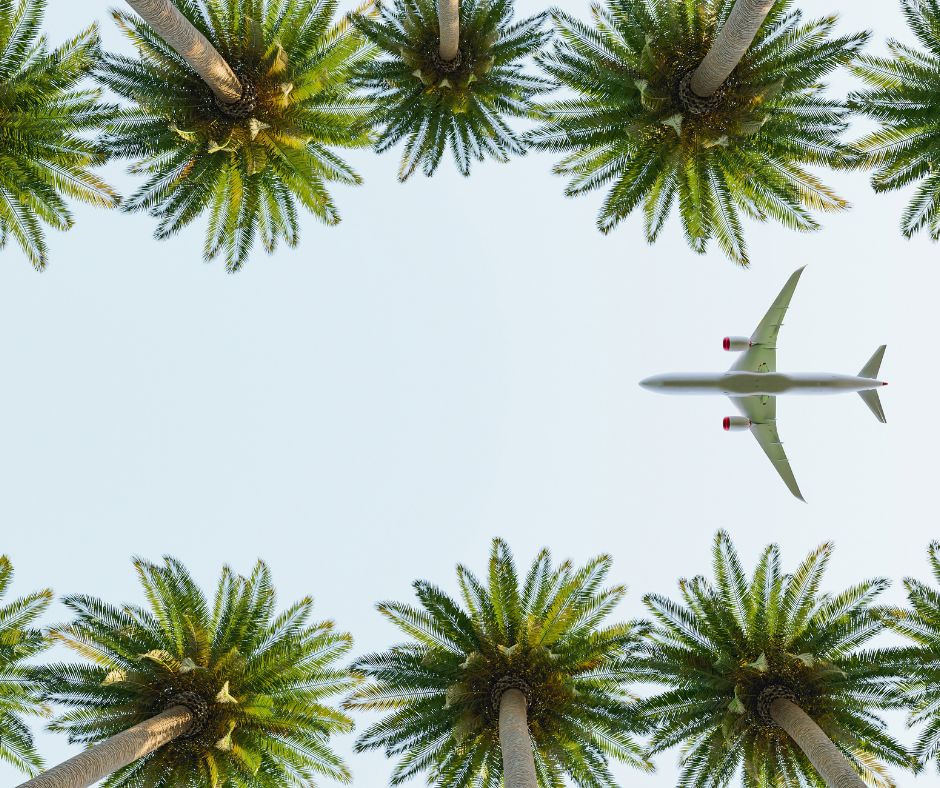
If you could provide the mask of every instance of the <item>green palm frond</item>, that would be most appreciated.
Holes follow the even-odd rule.
[[[901,230],[908,239],[924,228],[934,241],[940,239],[940,176],[936,164],[940,155],[940,47],[937,36],[940,31],[940,4],[934,0],[902,0],[901,4],[907,20],[923,49],[915,49],[896,41],[889,41],[890,57],[865,56],[853,68],[870,88],[851,95],[853,108],[877,120],[881,126],[858,142],[869,164],[876,169],[871,182],[876,192],[886,192],[917,183],[917,189],[902,218]]]
[[[743,219],[774,220],[800,232],[818,229],[813,213],[840,210],[848,205],[812,173],[818,167],[844,168],[853,163],[853,149],[840,140],[846,127],[847,108],[826,96],[821,83],[831,71],[853,60],[868,37],[864,34],[833,37],[834,17],[805,23],[790,0],[780,0],[771,11],[746,56],[713,99],[693,107],[683,96],[683,84],[703,59],[734,0],[608,0],[594,5],[592,26],[559,11],[554,14],[559,38],[551,52],[538,59],[546,73],[574,95],[544,106],[548,121],[529,136],[534,147],[566,154],[554,170],[569,177],[568,196],[606,187],[607,196],[598,220],[599,229],[607,234],[636,209],[642,209],[647,241],[655,242],[676,204],[689,246],[703,254],[712,240],[735,262],[746,266],[749,260],[743,232]]]
[[[500,161],[525,153],[525,146],[516,131],[507,123],[507,119],[531,116],[531,98],[548,87],[548,81],[525,73],[521,61],[541,49],[549,35],[543,28],[544,14],[512,23],[512,0],[463,0],[460,9],[460,53],[457,63],[443,63],[440,57],[438,17],[434,0],[398,0],[382,6],[379,17],[359,15],[355,21],[365,35],[378,47],[382,55],[362,69],[360,80],[368,88],[375,105],[373,121],[379,130],[375,148],[381,153],[405,140],[399,176],[403,182],[420,167],[428,177],[434,173],[449,147],[460,173],[468,176],[473,160],[482,161],[488,156]]]
[[[541,788],[562,786],[566,777],[584,788],[614,788],[607,760],[617,759],[645,769],[650,767],[632,736],[633,703],[621,680],[646,626],[641,623],[602,624],[626,592],[621,586],[602,587],[612,561],[604,555],[577,569],[567,562],[555,567],[547,550],[540,553],[524,579],[517,575],[513,557],[505,542],[494,539],[487,578],[482,581],[463,566],[457,568],[461,602],[424,581],[414,583],[419,606],[385,602],[378,609],[410,638],[406,643],[360,659],[354,667],[371,679],[346,701],[349,708],[388,712],[358,738],[357,750],[380,749],[398,760],[391,782],[398,785],[421,772],[429,772],[428,783],[444,788],[497,787],[502,781],[498,730],[499,689],[508,681],[526,688],[529,722]]]
[[[230,272],[242,267],[257,239],[270,254],[281,240],[294,247],[298,240],[298,203],[329,226],[339,223],[340,215],[327,188],[329,183],[358,184],[362,179],[333,150],[369,146],[368,105],[350,84],[351,74],[372,56],[372,47],[357,33],[346,16],[334,24],[336,0],[185,0],[176,6],[213,44],[242,81],[246,98],[234,112],[219,105],[208,86],[141,19],[116,11],[115,20],[138,50],[137,59],[108,54],[100,73],[100,81],[133,104],[110,127],[105,142],[114,154],[133,160],[132,171],[145,175],[147,180],[125,204],[127,211],[145,210],[159,220],[156,237],[169,237],[205,213],[209,219],[204,252],[207,261],[223,254]]]
[[[911,724],[923,725],[915,749],[915,754],[922,765],[935,760],[940,770],[940,542],[934,542],[929,546],[928,555],[935,587],[910,577],[905,582],[910,608],[906,610],[892,610],[887,618],[889,625],[912,642],[911,646],[896,650],[893,655],[901,674],[909,677],[904,687],[911,714]]]
[[[680,786],[718,787],[728,785],[742,767],[744,788],[825,786],[806,757],[783,731],[761,710],[761,695],[767,688],[784,689],[810,715],[855,767],[865,784],[882,788],[894,785],[883,764],[911,768],[912,760],[906,749],[889,735],[875,711],[904,706],[903,695],[895,679],[895,662],[884,652],[862,650],[865,643],[884,630],[883,613],[872,604],[889,583],[882,579],[868,580],[834,595],[819,591],[832,548],[827,544],[812,552],[792,574],[782,573],[778,546],[766,547],[752,576],[747,577],[728,535],[721,531],[715,539],[713,555],[714,580],[698,577],[680,582],[681,602],[651,594],[644,600],[655,621],[645,654],[638,662],[638,677],[666,689],[640,703],[640,711],[652,727],[651,752],[659,752],[683,744]]]
[[[43,225],[62,231],[72,228],[74,220],[66,201],[70,198],[104,207],[114,207],[118,200],[116,193],[91,170],[106,160],[105,151],[87,136],[114,115],[114,108],[100,103],[100,91],[81,86],[82,80],[92,72],[99,58],[99,40],[95,26],[52,50],[39,31],[47,0],[0,0],[0,249],[12,236],[37,271],[46,268],[48,254]]]
[[[34,775],[41,769],[42,761],[34,746],[32,734],[24,721],[24,716],[45,714],[46,710],[41,701],[41,689],[33,670],[25,663],[46,648],[47,642],[41,631],[33,626],[52,601],[52,591],[42,590],[0,605],[0,760],[27,774]],[[0,556],[0,599],[5,595],[13,579],[13,568],[7,556]]]
[[[134,561],[147,606],[117,606],[80,594],[64,601],[75,617],[71,625],[55,630],[52,636],[81,655],[83,662],[49,665],[41,670],[48,700],[70,708],[53,721],[52,730],[66,732],[74,743],[97,743],[165,710],[186,693],[195,693],[208,707],[195,730],[111,775],[104,786],[146,785],[152,788],[212,788],[216,786],[290,786],[308,788],[319,775],[348,782],[349,770],[329,746],[330,735],[352,730],[352,721],[328,703],[330,696],[351,688],[349,673],[337,664],[351,649],[351,636],[335,631],[332,622],[311,623],[312,601],[304,598],[278,614],[270,571],[260,561],[248,578],[224,569],[212,599],[206,597],[182,564],[169,557],[162,564]]]

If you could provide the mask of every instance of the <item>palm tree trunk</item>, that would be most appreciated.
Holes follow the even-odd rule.
[[[499,735],[503,766],[505,788],[538,788],[532,745],[527,719],[527,701],[525,695],[518,689],[508,689],[501,695],[499,707]]]
[[[437,8],[440,32],[440,42],[439,53],[442,60],[446,63],[453,61],[458,56],[459,48],[460,23],[459,18],[459,0],[437,0]]]
[[[717,35],[704,59],[693,74],[691,81],[691,89],[696,95],[707,98],[715,94],[737,66],[750,47],[758,31],[774,4],[775,0],[736,0],[726,21]]]
[[[771,717],[791,738],[808,758],[829,788],[865,788],[865,784],[861,779],[849,761],[812,719],[795,703],[785,698],[778,698],[771,703],[769,711]]]
[[[17,787],[22,788],[86,788],[136,760],[158,749],[186,732],[190,727],[194,719],[193,713],[186,707],[177,705],[94,746]]]
[[[156,31],[167,44],[175,50],[206,83],[223,104],[234,104],[242,98],[243,90],[241,83],[228,64],[206,37],[177,9],[171,0],[127,0],[128,4]]]

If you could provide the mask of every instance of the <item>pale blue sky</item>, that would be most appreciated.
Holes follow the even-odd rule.
[[[377,599],[410,599],[410,581],[422,576],[452,589],[456,561],[483,567],[491,537],[501,534],[526,563],[543,544],[560,557],[615,556],[614,579],[631,587],[620,615],[638,616],[645,591],[675,593],[675,578],[709,571],[708,550],[716,528],[729,528],[749,565],[766,541],[779,541],[789,566],[826,538],[838,546],[826,585],[832,590],[873,575],[927,575],[925,548],[936,529],[938,423],[932,411],[940,384],[935,339],[940,250],[923,237],[905,242],[896,226],[907,195],[873,196],[863,174],[826,175],[856,207],[825,220],[825,231],[804,237],[771,225],[747,227],[754,266],[742,272],[716,253],[700,258],[689,251],[674,220],[657,247],[645,245],[637,218],[605,238],[593,226],[602,194],[569,201],[547,154],[478,167],[468,180],[446,163],[435,178],[396,183],[397,154],[349,153],[367,185],[334,190],[345,222],[331,230],[305,217],[300,248],[255,256],[238,276],[201,262],[203,223],[167,243],[152,240],[152,219],[78,207],[75,230],[51,237],[51,268],[38,276],[12,245],[0,257],[0,347],[5,383],[0,391],[0,550],[9,553],[18,572],[15,592],[49,584],[60,594],[87,592],[115,601],[140,600],[128,558],[174,553],[208,586],[224,561],[245,572],[259,555],[270,563],[284,603],[310,592],[319,612],[355,634],[359,654],[399,640],[372,607]],[[637,380],[659,372],[728,367],[722,336],[750,333],[790,273],[808,263],[781,338],[780,368],[855,373],[879,344],[887,343],[884,402],[889,424],[879,425],[856,397],[788,399],[779,404],[780,431],[809,504],[792,500],[752,438],[720,429],[732,406],[720,398],[665,398],[640,389]],[[843,29],[875,28],[877,51],[891,33],[907,37],[897,4],[800,0],[809,16],[841,10]],[[53,0],[45,28],[56,42],[97,18],[107,46],[121,47],[104,0]],[[339,742],[361,786],[382,786],[391,768],[381,755],[352,756],[350,739]],[[677,751],[660,756],[654,777],[616,767],[623,784],[661,788],[675,785]],[[71,752],[61,739],[43,733],[38,740],[50,764]],[[115,165],[108,171],[125,191],[132,181]],[[521,14],[542,9],[539,0],[518,0]],[[575,0],[565,8],[586,17],[589,3]],[[933,774],[900,784],[938,785]],[[0,785],[17,781],[0,766]],[[902,600],[899,582],[887,597]],[[901,716],[891,722],[906,739]]]

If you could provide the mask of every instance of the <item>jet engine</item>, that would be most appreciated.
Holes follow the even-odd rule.
[[[749,429],[753,423],[748,418],[737,416],[732,416],[723,418],[723,429],[726,431],[741,431]]]
[[[723,348],[725,351],[736,352],[741,352],[746,350],[752,345],[749,337],[740,337],[730,336],[723,339]]]

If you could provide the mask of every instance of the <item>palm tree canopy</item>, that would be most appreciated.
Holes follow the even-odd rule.
[[[910,678],[905,687],[912,713],[911,722],[924,725],[914,752],[922,764],[940,758],[940,542],[933,542],[929,548],[928,555],[936,588],[915,579],[907,579],[905,583],[911,610],[897,612],[891,620],[892,627],[914,642],[914,647],[899,650],[898,655],[903,674]]]
[[[935,163],[940,153],[940,123],[936,111],[940,92],[940,4],[936,0],[902,0],[903,12],[923,49],[917,49],[893,40],[889,42],[890,57],[864,56],[853,69],[871,88],[852,95],[852,107],[878,120],[881,127],[857,143],[867,155],[868,164],[876,169],[871,182],[877,192],[896,190],[917,182],[918,187],[902,218],[902,231],[908,237],[925,228],[933,240],[940,240],[940,172],[935,171]]]
[[[260,561],[248,578],[224,569],[212,599],[206,597],[180,562],[168,557],[162,564],[134,561],[148,606],[115,606],[86,595],[70,596],[65,601],[76,619],[52,634],[85,658],[86,662],[48,665],[43,671],[47,698],[70,708],[54,720],[50,728],[68,733],[71,742],[98,743],[175,705],[186,705],[196,717],[188,733],[114,774],[103,785],[178,788],[309,786],[319,774],[347,782],[350,773],[329,746],[330,735],[351,730],[351,720],[326,703],[326,697],[349,688],[349,674],[335,663],[351,649],[351,636],[335,631],[331,622],[310,623],[312,601],[306,597],[278,613],[269,569]]]
[[[35,749],[30,731],[22,717],[27,716],[43,713],[40,694],[40,686],[36,681],[32,671],[25,663],[46,647],[46,640],[41,631],[33,626],[37,618],[46,610],[52,599],[52,591],[42,590],[0,605],[0,759],[25,773],[33,775],[42,767],[42,760]],[[13,579],[13,568],[7,556],[0,556],[0,599],[5,595]]]
[[[132,104],[110,128],[105,140],[112,153],[134,160],[132,169],[148,178],[124,206],[129,210],[146,210],[158,219],[157,238],[173,235],[203,213],[209,214],[204,254],[208,261],[223,253],[229,271],[243,266],[257,237],[270,253],[282,239],[293,247],[298,241],[298,203],[330,226],[339,222],[339,214],[326,186],[330,183],[360,184],[360,177],[332,149],[368,146],[370,139],[364,121],[369,113],[363,98],[355,94],[349,79],[353,70],[371,57],[371,48],[345,18],[334,25],[335,0],[180,0],[176,6],[215,47],[238,75],[245,93],[237,105],[222,105],[195,72],[138,17],[120,12],[114,14],[119,25],[138,50],[139,58],[107,55],[100,75],[101,81]]]
[[[524,73],[521,61],[542,47],[549,36],[543,29],[544,14],[512,23],[512,0],[463,0],[460,5],[460,48],[457,60],[445,64],[439,54],[440,33],[435,0],[399,0],[382,5],[379,17],[357,16],[357,25],[379,49],[382,55],[363,69],[360,78],[376,103],[373,119],[378,128],[377,150],[383,152],[406,139],[398,177],[405,181],[420,166],[428,177],[435,172],[446,150],[450,148],[459,171],[468,176],[473,160],[483,161],[487,155],[502,162],[526,151],[521,139],[505,120],[531,115],[530,99],[549,84],[545,80]]]
[[[642,625],[633,623],[601,624],[625,594],[622,586],[602,588],[612,560],[603,555],[576,569],[569,561],[555,567],[547,550],[540,553],[520,585],[511,551],[503,541],[494,539],[486,583],[460,565],[457,570],[462,604],[426,581],[414,583],[420,607],[393,602],[380,603],[379,610],[410,638],[409,642],[361,659],[354,666],[372,681],[355,691],[347,703],[352,708],[390,712],[360,736],[357,750],[383,748],[390,757],[400,756],[391,780],[398,785],[421,771],[430,770],[429,783],[450,788],[480,787],[497,788],[502,784],[502,767],[498,731],[498,709],[501,693],[510,688],[522,689],[528,700],[528,717],[540,785],[549,788],[564,787],[566,776],[579,786],[615,786],[606,761],[612,757],[646,768],[647,764],[629,732],[633,704],[619,677],[642,632]]]
[[[646,240],[655,242],[676,202],[688,243],[696,252],[704,253],[713,238],[728,257],[740,264],[749,263],[741,219],[774,219],[793,229],[807,231],[819,227],[812,211],[834,211],[847,206],[806,167],[847,167],[852,161],[852,148],[839,140],[846,127],[847,107],[825,96],[820,83],[832,70],[853,60],[868,35],[831,36],[835,18],[804,22],[790,0],[780,0],[770,12],[744,59],[712,98],[703,99],[693,96],[687,84],[733,5],[733,0],[611,0],[593,6],[593,26],[558,11],[554,17],[561,38],[540,61],[545,71],[575,95],[547,105],[548,121],[530,136],[534,147],[567,153],[555,172],[570,176],[569,196],[610,186],[597,223],[602,232],[609,232],[642,204]]]
[[[47,0],[0,0],[0,159],[0,249],[11,235],[38,271],[46,266],[48,254],[43,225],[67,231],[75,222],[65,200],[69,197],[107,208],[117,204],[117,196],[90,168],[105,162],[106,152],[87,136],[113,115],[113,108],[99,103],[100,91],[79,85],[95,66],[99,56],[99,40],[94,26],[51,51],[40,31]]]
[[[834,595],[818,591],[832,548],[827,543],[811,553],[792,574],[782,574],[778,546],[770,545],[763,552],[752,577],[748,580],[728,535],[720,531],[715,540],[713,554],[714,581],[700,577],[680,582],[682,604],[658,595],[647,595],[645,602],[656,621],[640,671],[646,680],[668,688],[642,702],[642,711],[652,727],[651,751],[658,752],[683,742],[681,786],[721,787],[730,783],[743,763],[744,788],[766,786],[825,787],[806,757],[770,717],[766,708],[775,695],[789,698],[808,714],[855,766],[863,780],[874,787],[895,785],[885,773],[884,762],[910,768],[911,760],[904,748],[889,735],[874,710],[903,705],[903,700],[886,661],[879,652],[860,650],[865,643],[884,630],[882,617],[872,602],[889,583],[881,579],[868,580]]]

